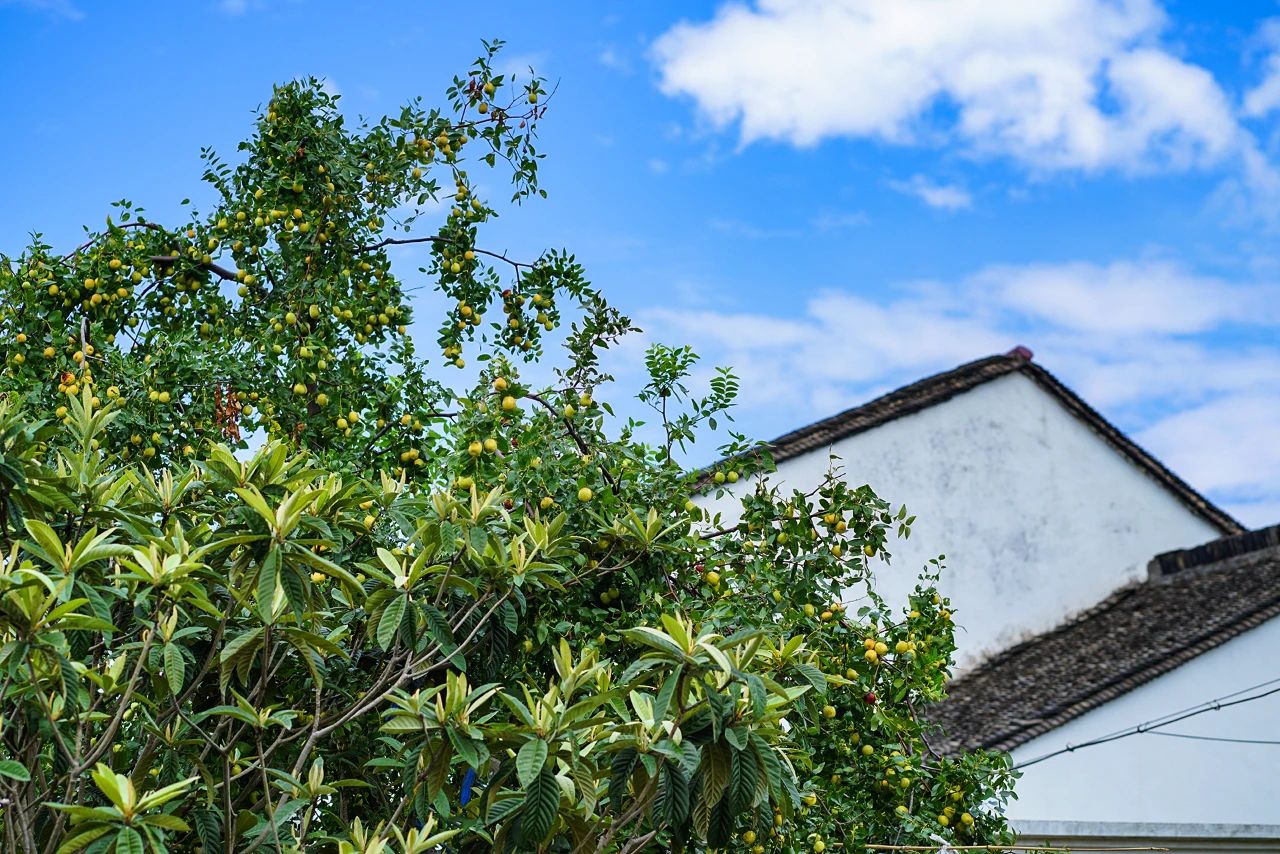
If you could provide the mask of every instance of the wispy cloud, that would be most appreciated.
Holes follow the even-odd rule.
[[[935,182],[923,175],[917,174],[904,181],[890,181],[890,187],[899,192],[916,197],[930,207],[951,211],[969,209],[972,205],[972,198],[969,192],[960,185]]]
[[[621,73],[628,74],[632,71],[631,61],[615,46],[606,44],[597,55],[597,60],[602,66]]]
[[[834,289],[812,295],[797,314],[785,317],[704,307],[680,310],[656,309],[640,315],[641,325],[661,340],[689,342],[713,364],[732,364],[744,381],[742,406],[752,417],[770,419],[785,411],[792,423],[773,425],[784,430],[853,404],[889,388],[969,360],[1024,344],[1034,349],[1038,361],[1131,431],[1172,467],[1250,523],[1263,524],[1280,499],[1280,446],[1272,440],[1280,420],[1280,312],[1280,282],[1230,281],[1199,274],[1167,259],[1134,259],[1105,264],[1079,263],[988,266],[953,281],[900,282],[874,298]],[[1257,340],[1256,345],[1224,347],[1219,343],[1233,331],[1240,340]]]

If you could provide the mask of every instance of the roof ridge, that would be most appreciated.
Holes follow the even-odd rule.
[[[1216,539],[1195,546],[1167,551],[1156,555],[1148,565],[1149,577],[1154,578],[1172,575],[1184,570],[1220,563],[1225,560],[1280,546],[1280,523],[1235,535]]]
[[[1018,347],[1008,353],[984,357],[929,376],[762,443],[771,453],[775,464],[831,445],[838,440],[866,431],[946,401],[986,383],[1013,373],[1022,373],[1057,400],[1062,406],[1137,467],[1178,498],[1187,508],[1225,534],[1239,534],[1247,531],[1241,523],[1206,498],[1152,455],[1137,444],[1046,369],[1033,361],[1031,352],[1024,347]],[[700,473],[699,488],[707,484],[712,465]]]

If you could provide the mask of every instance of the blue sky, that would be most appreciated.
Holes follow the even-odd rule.
[[[1280,6],[1273,2],[1158,2],[1151,0],[746,0],[740,3],[346,3],[266,0],[110,4],[77,0],[0,0],[0,84],[11,120],[0,149],[0,249],[16,254],[33,228],[62,245],[103,220],[111,201],[127,195],[158,218],[176,214],[182,197],[201,199],[199,146],[231,153],[273,83],[304,75],[325,76],[351,114],[381,115],[416,94],[435,99],[489,37],[506,38],[505,64],[531,65],[560,84],[542,134],[549,201],[503,216],[488,236],[495,246],[531,257],[546,246],[569,246],[594,278],[646,331],[616,361],[625,383],[646,340],[693,344],[710,364],[735,364],[745,383],[738,425],[752,435],[769,437],[931,372],[1019,344],[1183,476],[1252,525],[1280,521],[1280,139]]]

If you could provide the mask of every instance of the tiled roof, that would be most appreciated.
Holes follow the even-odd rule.
[[[928,717],[942,728],[942,749],[1012,749],[1083,714],[1280,615],[1280,525],[1157,556],[1150,564],[1151,578],[1123,588],[1093,608],[1053,630],[1011,648],[950,684],[947,699],[929,710]]]
[[[988,357],[918,381],[861,405],[783,435],[768,444],[776,463],[830,446],[837,441],[938,404],[992,380],[1015,373],[1028,377],[1139,468],[1174,494],[1194,513],[1212,524],[1225,534],[1236,534],[1246,530],[1239,522],[1207,499],[1130,439],[1046,370],[1033,362],[1030,351],[1020,347],[1007,354]]]

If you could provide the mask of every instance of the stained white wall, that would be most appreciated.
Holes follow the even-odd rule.
[[[841,440],[832,447],[851,485],[870,484],[882,497],[918,516],[911,538],[892,547],[892,566],[878,568],[877,587],[891,602],[904,601],[927,559],[945,553],[948,569],[941,585],[956,605],[959,670],[1026,637],[1051,628],[1130,581],[1145,576],[1147,562],[1157,553],[1201,543],[1221,536],[1213,526],[1193,514],[1169,492],[1127,460],[1026,376],[1011,373],[922,411]],[[810,491],[831,464],[825,448],[781,463],[773,482]],[[736,518],[737,501],[706,496],[702,505]],[[754,487],[745,480],[733,488],[739,494]]]
[[[1007,810],[1015,826],[1022,821],[1157,822],[1280,825],[1280,744],[1266,745],[1194,740],[1143,734],[1067,753],[1026,768],[1016,787],[1019,797]],[[1140,687],[1014,750],[1015,763],[1126,729],[1280,677],[1280,617],[1243,634]],[[1162,728],[1166,732],[1204,736],[1280,741],[1280,693],[1263,699],[1207,713]]]

